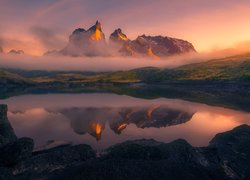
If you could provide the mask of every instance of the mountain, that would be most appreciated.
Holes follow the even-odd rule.
[[[121,29],[119,28],[120,29],[116,29],[110,36],[110,42],[114,43],[118,43],[122,45],[128,42],[130,42],[130,41],[127,36],[123,33]]]
[[[22,50],[15,50],[13,49],[9,51],[8,54],[22,55],[24,54],[24,51]]]
[[[179,54],[185,53],[196,52],[195,48],[194,47],[190,42],[183,40],[169,37],[157,36],[145,36],[147,35],[138,36],[135,40],[131,40],[124,34],[120,28],[114,31],[110,36],[110,43],[114,48],[115,46],[119,48],[118,50],[121,55],[126,56],[149,56],[153,58],[158,59],[161,57]]]
[[[69,38],[69,41],[67,46],[59,52],[64,55],[75,56],[112,56],[117,54],[125,56],[132,56],[141,57],[148,56],[157,59],[161,57],[179,54],[192,52],[196,52],[194,46],[190,42],[183,40],[169,37],[157,36],[145,36],[147,35],[138,36],[135,40],[131,40],[124,34],[120,28],[116,29],[109,37],[109,43],[106,43],[105,36],[102,30],[101,23],[97,20],[96,24],[91,27],[87,30],[83,28],[78,28],[73,31]]]
[[[192,44],[187,41],[186,41],[179,39],[169,37],[157,36],[147,36],[145,35],[139,36],[134,40],[129,40],[125,34],[123,34],[121,29],[116,29],[110,36],[110,40],[111,42],[121,46],[121,50],[120,48],[119,51],[122,55],[127,56],[150,56],[156,59],[159,59],[159,57],[169,56],[172,55],[185,53],[196,52],[195,49]]]
[[[96,24],[91,27],[87,30],[86,30],[82,28],[75,29],[69,38],[69,42],[67,46],[62,50],[60,52],[65,55],[76,56],[82,56],[86,55],[87,56],[101,56],[106,55],[106,49],[107,47],[104,34],[102,31],[101,24],[98,20]]]
[[[164,106],[165,105],[156,105],[158,106],[140,107],[127,107],[115,108],[111,107],[99,108],[94,107],[90,108],[69,108],[60,110],[54,112],[58,113],[59,112],[68,118],[71,122],[71,126],[75,133],[82,135],[87,133],[99,140],[101,139],[102,132],[105,130],[105,125],[109,124],[111,130],[117,134],[121,134],[122,132],[128,125],[133,124],[138,128],[152,128],[150,127],[158,128],[176,125],[185,123],[189,121],[192,117],[194,113],[189,112]]]
[[[186,41],[179,39],[169,37],[157,36],[149,36],[143,35],[138,37],[133,41],[129,43],[130,50],[131,48],[134,52],[145,55],[156,56],[160,57],[172,55],[177,54],[187,53],[191,52],[195,52],[195,50],[192,44],[187,41]]]
[[[172,126],[185,123],[189,121],[192,117],[194,113],[186,112],[182,111],[182,110],[166,107],[162,105],[158,105],[156,106],[152,106],[144,108],[124,108],[119,111],[119,116],[120,114],[121,119],[117,119],[117,120],[110,123],[110,127],[115,133],[119,134],[130,124],[135,124],[137,128],[142,128],[142,129],[151,127],[158,128],[170,126]]]

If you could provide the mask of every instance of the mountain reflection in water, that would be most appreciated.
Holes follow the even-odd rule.
[[[193,113],[185,112],[167,107],[159,105],[158,106],[146,107],[138,107],[116,108],[78,108],[64,109],[57,111],[59,112],[71,120],[71,126],[76,134],[85,134],[87,133],[95,137],[97,140],[101,140],[101,135],[105,128],[105,124],[109,124],[110,128],[117,134],[121,134],[121,133],[128,125],[133,124],[140,128],[149,128],[153,127],[158,128],[176,125],[189,121],[193,115]]]
[[[214,107],[203,104],[189,102],[181,100],[161,98],[152,100],[148,100],[113,94],[67,94],[29,95],[14,97],[1,101],[0,103],[7,104],[9,108],[8,117],[17,135],[20,137],[26,136],[34,139],[37,148],[44,147],[49,142],[57,143],[70,142],[74,144],[81,143],[89,144],[96,149],[103,149],[111,145],[129,140],[140,139],[144,138],[167,142],[180,138],[185,139],[193,145],[198,146],[204,146],[208,144],[211,139],[215,134],[229,130],[241,124],[249,124],[250,114],[246,112],[242,112],[218,107]]]

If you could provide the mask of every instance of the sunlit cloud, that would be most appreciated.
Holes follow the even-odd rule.
[[[123,1],[111,0],[107,1],[89,0],[75,0],[71,1],[61,0],[29,1],[25,0],[23,2],[16,0],[11,1],[3,0],[0,3],[0,10],[1,14],[0,19],[0,37],[7,39],[12,39],[14,38],[22,44],[31,44],[23,48],[29,54],[42,55],[45,51],[60,48],[67,41],[70,34],[74,29],[79,27],[88,28],[98,19],[102,22],[104,32],[107,38],[117,27],[122,28],[129,38],[133,39],[142,34],[171,36],[185,39],[193,43],[195,47],[198,51],[209,51],[215,48],[229,48],[233,44],[250,39],[248,18],[250,20],[250,2],[246,0],[223,0],[219,1],[213,0],[209,1],[201,0],[190,0],[186,1],[162,0],[157,1],[145,0],[133,1],[135,0]],[[58,44],[54,43],[52,47],[50,42],[46,48],[44,42],[48,40],[38,40],[30,30],[35,27],[41,27],[56,33]],[[9,46],[4,46],[3,49],[12,49],[16,48],[17,44]],[[36,47],[36,50],[32,50],[32,47]]]

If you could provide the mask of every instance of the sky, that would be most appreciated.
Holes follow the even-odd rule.
[[[190,41],[195,47],[198,52],[207,52],[216,49],[227,49],[239,44],[243,44],[250,41],[250,1],[248,0],[142,0],[69,0],[6,0],[0,0],[0,46],[6,51],[13,49],[23,49],[27,54],[36,55],[41,55],[48,50],[59,49],[63,48],[66,44],[69,36],[75,28],[82,27],[87,29],[94,24],[96,20],[101,21],[103,30],[107,40],[109,36],[116,28],[122,28],[123,32],[131,39],[135,39],[139,35],[160,35],[174,37],[184,39]]]

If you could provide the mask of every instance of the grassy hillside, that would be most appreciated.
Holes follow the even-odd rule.
[[[151,67],[144,68],[132,70],[126,73],[133,73],[133,77],[139,81],[146,82],[174,81],[188,81],[193,80],[191,81],[210,80],[241,80],[250,81],[250,54],[246,55],[242,55],[230,57],[219,59],[212,60],[205,62],[198,63],[181,66],[177,68],[171,69],[162,69]],[[120,76],[123,74],[121,72]]]
[[[118,94],[124,94],[141,98],[156,98],[161,97],[174,98],[178,98],[191,101],[200,102],[212,105],[218,105],[235,109],[250,111],[249,107],[250,79],[250,55],[244,55],[212,60],[206,62],[187,65],[172,69],[162,69],[151,67],[136,69],[128,71],[106,72],[102,73],[82,72],[65,72],[33,71],[9,70],[0,70],[0,99],[2,99],[16,95],[32,93],[66,93],[89,92],[110,92]],[[136,82],[150,83],[146,85],[136,84],[132,84]],[[112,85],[117,83],[121,85]],[[130,85],[125,83],[131,83]]]
[[[183,66],[175,69],[174,72],[177,75],[174,77],[178,80],[204,80],[209,79],[214,80],[212,79],[231,80],[250,80],[250,54],[246,55],[242,55],[220,59],[212,60],[206,62],[188,65]]]
[[[0,84],[27,84],[32,82],[28,79],[16,74],[12,73],[2,70],[0,70]]]
[[[117,83],[128,83],[139,82],[141,81],[137,76],[135,72],[131,71],[120,71],[118,72],[107,73],[103,73],[92,75],[84,75],[77,73],[59,73],[56,75],[52,77],[47,76],[43,76],[30,78],[33,82],[42,83],[61,82],[61,83],[65,82],[84,83],[101,83],[106,82],[106,83],[110,82]]]
[[[17,82],[21,82],[46,83],[51,83],[55,82],[64,83],[124,83],[145,82],[149,82],[174,81],[184,81],[217,80],[241,80],[250,81],[250,54],[247,55],[243,55],[212,60],[205,62],[187,65],[183,66],[173,69],[162,69],[151,67],[136,69],[128,71],[122,71],[101,73],[81,72],[65,72],[31,71],[11,70],[10,72],[4,71],[0,71],[0,76],[1,80],[8,79]]]

